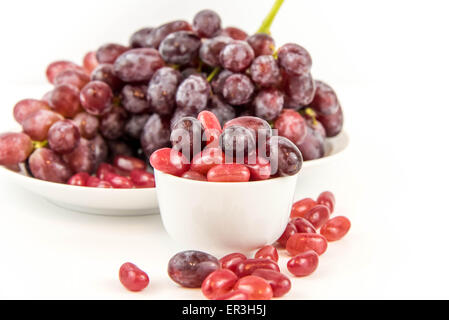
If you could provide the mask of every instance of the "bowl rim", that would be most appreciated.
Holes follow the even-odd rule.
[[[77,186],[42,180],[38,179],[22,173],[11,170],[3,166],[0,166],[0,172],[16,177],[25,181],[29,181],[37,185],[42,183],[73,190],[75,188],[86,190],[98,190],[95,192],[116,192],[114,193],[136,192],[136,190],[142,190],[146,191],[151,190],[155,191],[158,188],[145,188],[117,189],[95,188],[84,186]],[[341,156],[347,149],[350,143],[350,138],[347,131],[343,130],[340,134],[335,137],[329,138],[334,140],[339,139],[344,139],[344,144],[342,148],[336,152],[319,159],[304,161],[300,171],[296,174],[294,176],[300,176],[304,168],[313,167],[328,162]],[[162,174],[171,176],[193,183],[209,183],[225,185],[234,185],[235,183],[242,184],[246,184],[267,183],[267,181],[289,178],[293,176],[285,176],[258,181],[238,182],[218,182],[202,181],[186,179],[164,173],[154,168],[154,173],[158,172]]]

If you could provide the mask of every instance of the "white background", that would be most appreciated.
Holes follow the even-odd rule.
[[[322,258],[319,270],[311,277],[294,280],[288,299],[447,298],[449,258],[447,253],[449,217],[447,197],[447,143],[449,119],[448,87],[449,59],[447,1],[323,1],[287,0],[271,30],[279,46],[286,42],[298,42],[309,50],[314,60],[313,75],[331,84],[338,93],[346,115],[346,129],[351,137],[351,145],[342,161],[335,165],[333,174],[317,174],[315,183],[301,188],[314,197],[322,190],[331,189],[337,196],[337,214],[347,215],[354,223],[350,234],[341,242],[333,244]],[[196,290],[179,289],[165,276],[166,264],[178,248],[163,231],[159,217],[115,218],[84,215],[60,209],[1,179],[0,187],[0,298],[26,298],[199,299],[202,295]],[[225,25],[235,25],[254,33],[272,4],[271,0],[183,1],[167,0],[27,1],[0,1],[0,58],[2,105],[0,109],[0,132],[13,126],[11,111],[15,102],[37,92],[36,87],[45,84],[44,70],[49,62],[63,58],[79,62],[86,51],[93,50],[105,42],[126,42],[132,32],[143,26],[156,26],[167,21],[180,18],[190,20],[201,8],[211,8],[219,12]],[[150,273],[150,288],[140,294],[130,294],[120,286],[117,277],[119,265],[130,259]],[[39,98],[45,91],[45,87],[35,97]]]

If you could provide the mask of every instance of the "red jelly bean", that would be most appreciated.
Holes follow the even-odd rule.
[[[82,172],[76,174],[69,179],[68,182],[69,185],[80,186],[85,186],[87,185],[87,181],[89,178],[90,177],[88,173]]]
[[[137,292],[141,291],[147,287],[149,283],[149,278],[147,274],[135,265],[131,263],[126,263],[121,266],[119,273],[119,278],[124,287],[131,291]]]
[[[313,207],[317,204],[316,201],[310,198],[306,198],[301,200],[294,203],[291,212],[291,218],[300,217],[304,217],[305,214]]]
[[[246,293],[248,296],[249,300],[270,300],[273,296],[273,292],[271,287],[269,283],[264,279],[260,277],[251,275],[242,278],[236,283],[234,289]]]
[[[298,255],[288,261],[287,266],[288,270],[294,275],[298,277],[302,277],[307,276],[313,273],[317,269],[319,262],[319,257],[317,253],[313,250],[309,250]]]
[[[191,170],[202,174],[207,176],[208,171],[215,166],[224,163],[225,158],[224,154],[220,148],[205,148],[202,152],[194,156],[193,160],[192,158]]]
[[[270,161],[262,157],[258,156],[254,164],[246,164],[250,172],[251,176],[251,180],[256,181],[265,180],[270,178],[271,174],[271,166]]]
[[[304,216],[304,218],[310,222],[316,229],[319,229],[324,223],[328,221],[330,216],[330,212],[328,207],[323,205],[316,205],[316,206],[309,210]]]
[[[326,192],[321,193],[317,199],[317,203],[320,204],[324,205],[328,207],[331,214],[334,212],[336,201],[335,197],[332,192],[328,191],[324,191]]]
[[[169,148],[164,148],[156,151],[151,155],[150,160],[151,165],[156,169],[162,172],[176,176],[180,176],[187,171],[188,171],[189,167],[188,161],[182,153],[176,151]]]
[[[222,269],[228,269],[235,273],[237,267],[239,263],[245,260],[248,260],[246,256],[240,253],[232,253],[225,256],[219,260]]]
[[[198,119],[201,123],[205,131],[206,144],[209,146],[218,147],[218,139],[222,132],[222,129],[220,123],[215,114],[209,111],[203,111],[198,115]]]
[[[343,216],[339,216],[329,220],[321,227],[320,232],[328,241],[336,241],[341,239],[347,234],[351,227],[351,223],[349,219]]]
[[[199,181],[207,181],[207,178],[202,174],[195,171],[190,170],[186,172],[180,177],[187,179]]]
[[[229,293],[219,297],[218,297],[213,300],[249,300],[249,298],[247,294],[246,293],[239,290],[235,290],[230,292]]]
[[[307,251],[311,250],[315,251],[318,255],[322,255],[327,249],[327,241],[321,234],[311,233],[297,233],[291,236],[287,242],[286,248],[290,255],[294,256]]]
[[[265,269],[258,269],[251,275],[260,277],[266,280],[270,285],[272,289],[273,293],[273,297],[279,297],[283,296],[290,291],[291,287],[291,282],[287,276],[279,272],[274,271]]]
[[[87,187],[102,188],[113,188],[113,186],[108,182],[100,179],[96,177],[89,177],[86,184]]]
[[[315,228],[307,219],[300,217],[299,217],[292,220],[291,221],[295,226],[297,230],[297,233],[316,233],[316,229]]]
[[[269,259],[275,262],[278,262],[279,257],[277,249],[274,246],[268,245],[258,250],[255,254],[255,258],[258,259]]]
[[[272,260],[268,259],[248,259],[243,261],[242,261],[237,265],[235,269],[235,273],[239,278],[247,276],[252,274],[255,270],[260,269],[266,269],[273,270],[279,272],[280,272],[279,265],[278,267],[277,263]]]
[[[205,280],[203,281],[201,289],[204,296],[209,299],[214,299],[218,297],[224,296],[226,294],[230,293],[234,286],[238,280],[238,278],[232,271],[225,269],[221,269],[223,270],[218,270],[213,272],[207,276]]]
[[[115,167],[125,171],[129,172],[136,169],[141,170],[145,170],[147,166],[145,162],[139,159],[132,157],[120,155],[114,158],[114,162],[113,162]]]
[[[293,223],[289,222],[286,227],[285,231],[277,241],[279,245],[285,248],[286,245],[289,238],[297,232],[296,226]]]
[[[111,165],[107,163],[101,163],[97,170],[96,175],[98,179],[103,180],[105,179],[107,174],[110,173],[115,173],[114,167]]]
[[[134,187],[133,183],[131,181],[128,177],[124,177],[113,173],[108,173],[107,175],[106,173],[105,181],[109,182],[113,187],[113,188],[122,189],[130,189]]]
[[[154,188],[155,186],[155,179],[153,174],[144,170],[137,169],[133,169],[130,174],[130,178],[133,184],[136,188]]]
[[[223,165],[218,165],[209,170],[207,176],[207,180],[211,182],[248,182],[250,178],[250,173],[249,169],[245,166],[241,164],[221,164]]]

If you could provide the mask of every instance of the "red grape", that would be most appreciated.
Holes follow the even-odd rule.
[[[268,142],[268,147],[270,154],[270,159],[272,171],[272,174],[276,173],[281,176],[289,176],[297,174],[302,168],[303,160],[301,153],[297,147],[291,141],[284,137],[276,136],[272,136]]]
[[[280,114],[283,108],[284,102],[284,97],[281,91],[276,89],[272,88],[270,89],[266,89],[259,91],[255,98],[253,102],[256,116],[268,121],[271,121],[277,118]]]
[[[81,111],[80,95],[80,91],[75,86],[63,84],[55,87],[51,94],[50,99],[50,107],[56,112],[67,118],[72,118]]]
[[[258,33],[251,36],[246,40],[250,45],[253,49],[256,57],[263,55],[269,55],[269,56],[273,55],[275,48],[276,48],[274,39],[269,35],[265,33]]]
[[[94,138],[90,140],[90,148],[92,149],[94,156],[95,168],[96,168],[103,162],[107,160],[109,152],[109,149],[107,144],[103,137],[99,134],[97,134]]]
[[[268,122],[262,119],[256,117],[250,116],[243,116],[236,118],[229,121],[223,126],[223,130],[231,126],[241,126],[246,128],[252,131],[254,135],[256,141],[260,140],[259,138],[266,140],[271,137],[272,133],[272,129]]]
[[[254,59],[255,55],[253,50],[247,42],[243,41],[233,41],[225,46],[221,51],[219,57],[221,65],[226,69],[235,72],[240,72],[246,70],[251,64]]]
[[[196,14],[193,20],[193,30],[202,38],[211,38],[219,32],[221,28],[221,20],[218,14],[211,10],[202,10]]]
[[[23,133],[5,133],[0,135],[0,165],[9,166],[17,164],[25,161],[33,150],[33,145],[31,140],[29,136]]]
[[[88,75],[90,75],[94,69],[98,67],[99,63],[96,57],[96,53],[95,51],[91,51],[86,54],[83,59],[83,66]]]
[[[220,62],[219,58],[221,50],[228,44],[234,40],[228,37],[222,36],[218,36],[213,38],[204,40],[200,48],[199,56],[203,62],[210,66],[215,67],[220,66]]]
[[[114,64],[114,72],[122,81],[129,82],[134,82],[149,81],[157,69],[158,69],[164,66],[164,61],[157,50],[149,48],[142,48],[138,49],[132,49],[124,53],[118,57]]]
[[[158,149],[166,147],[170,145],[170,123],[168,119],[162,117],[157,114],[153,114],[148,120],[143,129],[140,141],[145,154],[149,157]]]
[[[290,43],[282,46],[278,51],[278,59],[280,66],[284,69],[290,74],[296,75],[300,75],[307,74],[310,70],[312,64],[312,60],[310,54],[304,48],[300,46],[295,44]]]
[[[115,107],[101,117],[100,124],[100,130],[103,136],[107,139],[115,140],[121,137],[124,133],[124,129],[128,117],[127,113],[123,108],[119,107]]]
[[[97,61],[101,64],[113,64],[117,59],[120,55],[129,50],[130,49],[126,47],[119,44],[110,43],[102,46],[96,51],[96,57]]]
[[[255,87],[250,78],[243,74],[234,74],[227,77],[223,85],[222,94],[224,98],[229,104],[234,105],[242,105],[250,102],[252,96],[255,89]]]
[[[73,121],[69,120],[62,120],[54,123],[50,128],[48,132],[48,142],[51,149],[56,152],[61,154],[68,153],[72,152],[78,145],[80,141],[80,132],[78,128]]]
[[[338,110],[340,105],[336,94],[334,90],[330,86],[325,83],[321,81],[315,80],[316,92],[313,100],[309,106],[310,107],[319,114],[323,115],[330,114],[335,114]]]
[[[122,88],[121,96],[122,100],[121,101],[122,105],[128,112],[136,114],[140,114],[149,111],[149,104],[147,100],[146,95],[148,88],[146,85],[127,85]]]
[[[160,43],[159,50],[160,54],[166,63],[180,65],[187,65],[195,60],[198,56],[199,49],[201,45],[201,39],[192,32],[184,31],[179,31],[170,34]]]
[[[177,89],[179,84],[181,80],[181,74],[176,70],[172,68],[168,67],[163,67],[156,71],[151,80],[148,86],[147,98],[148,98],[151,110],[152,111],[161,115],[170,115],[173,111],[175,107],[175,98]]]
[[[14,115],[15,120],[20,124],[22,124],[25,119],[30,115],[36,111],[41,110],[43,109],[48,110],[50,109],[47,103],[47,102],[39,100],[31,99],[25,99],[20,101],[15,105],[13,113]]]
[[[187,21],[178,20],[177,21],[173,21],[165,24],[153,29],[147,38],[145,42],[146,46],[144,47],[158,48],[161,42],[170,34],[177,31],[191,31],[192,29],[191,25]]]
[[[68,165],[61,159],[61,157],[51,150],[46,148],[39,148],[32,153],[28,161],[30,170],[33,176],[38,179],[52,182],[61,183],[66,183],[68,179],[72,176],[72,172]]]
[[[246,40],[248,36],[248,34],[242,30],[238,28],[234,27],[227,27],[223,29],[222,29],[219,34],[223,36],[226,36],[231,38],[235,40]]]
[[[197,154],[202,151],[202,139],[204,130],[202,125],[200,121],[192,117],[186,117],[181,119],[173,126],[172,131],[170,136],[170,140],[172,144],[173,149],[182,152],[185,157],[190,160]]]
[[[57,75],[63,71],[68,70],[77,70],[81,72],[84,72],[83,68],[70,61],[57,61],[52,63],[47,67],[46,74],[48,81],[53,84],[55,79]]]
[[[335,114],[323,115],[318,115],[317,119],[318,119],[323,126],[326,132],[327,137],[333,137],[337,135],[342,131],[343,125],[343,120],[344,122],[342,109],[340,106]]]
[[[85,112],[81,112],[75,116],[73,120],[76,125],[77,125],[81,135],[83,138],[90,139],[94,138],[97,135],[100,123],[98,118],[95,116]]]
[[[251,77],[254,82],[258,85],[264,87],[270,87],[275,86],[279,84],[281,79],[281,73],[276,61],[273,56],[263,55],[256,58],[251,65],[250,70]]]
[[[310,73],[305,74],[301,75],[289,75],[285,73],[283,75],[283,85],[287,98],[285,102],[285,107],[290,108],[297,109],[307,105],[311,103],[314,97],[315,93],[315,83]]]
[[[222,95],[223,93],[223,89],[226,79],[230,76],[234,74],[234,73],[228,70],[223,70],[215,77],[211,83],[211,86],[214,93],[217,94]]]
[[[71,85],[79,89],[80,91],[90,80],[90,78],[86,72],[81,72],[77,70],[66,70],[61,72],[55,77],[54,82],[55,86],[62,85]]]
[[[223,131],[219,138],[219,142],[220,146],[226,155],[226,159],[233,159],[237,163],[244,163],[244,158],[254,153],[256,149],[256,143],[253,132],[251,130],[241,126],[234,125],[226,127]]]
[[[111,89],[106,83],[99,81],[92,81],[82,89],[80,96],[80,100],[83,107],[88,113],[95,115],[100,115],[104,114],[110,110],[112,106],[113,93]]]
[[[276,120],[274,124],[274,128],[278,130],[279,135],[287,138],[295,144],[297,145],[301,144],[304,140],[306,136],[307,132],[307,125],[305,119],[297,112],[293,110],[289,109],[285,109]]]
[[[307,133],[305,138],[302,143],[297,145],[301,152],[305,161],[311,160],[318,159],[323,157],[325,153],[325,144],[324,146],[326,136],[325,129],[319,121],[307,120]]]
[[[131,37],[129,43],[130,41],[130,46],[133,48],[139,48],[148,47],[149,40],[151,32],[155,28],[147,27],[139,30],[134,33]]]
[[[210,87],[208,83],[202,76],[192,75],[182,82],[177,91],[176,96],[176,100],[177,106],[189,112],[198,113],[204,110],[207,106],[208,99],[210,90]]]
[[[210,97],[210,101],[209,103],[210,107],[207,110],[211,112],[216,116],[219,121],[221,126],[222,126],[227,122],[232,119],[236,118],[236,113],[234,108],[220,99],[218,96],[213,95]]]
[[[61,115],[55,112],[48,110],[43,109],[35,112],[30,115],[24,120],[22,124],[24,132],[33,140],[38,141],[42,141],[46,140],[48,135],[48,131],[53,124],[58,121],[64,119]]]
[[[63,158],[73,172],[84,172],[91,173],[94,171],[96,163],[95,162],[95,155],[89,141],[83,138],[81,138],[77,147],[71,152],[63,155]]]
[[[132,115],[128,120],[126,124],[124,129],[126,135],[137,140],[140,139],[144,127],[150,116],[149,114],[142,114],[140,115]]]
[[[123,86],[123,82],[114,74],[114,66],[111,64],[101,64],[103,65],[99,65],[92,73],[91,76],[91,80],[94,81],[101,81],[105,83],[115,92],[120,91]]]

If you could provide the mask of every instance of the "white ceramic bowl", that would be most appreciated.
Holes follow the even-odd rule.
[[[30,191],[43,197],[49,201],[59,206],[76,211],[85,213],[105,215],[115,215],[124,216],[157,214],[159,212],[157,198],[155,189],[99,189],[71,186],[43,181],[26,176],[6,169],[0,166],[0,175],[6,179]],[[349,142],[349,137],[345,131],[336,137],[326,140],[326,154],[324,158],[305,162],[301,171],[300,180],[297,187],[304,189],[304,195],[307,196],[307,190],[310,185],[316,183],[318,176],[323,176],[323,169],[333,163],[342,155]]]
[[[91,188],[67,185],[49,182],[33,178],[23,174],[14,172],[0,166],[0,171],[1,175],[10,181],[32,192],[41,196],[56,205],[61,207],[80,212],[92,214],[109,215],[130,216],[156,214],[158,213],[158,206],[155,188],[149,189],[111,189]]]
[[[235,251],[247,253],[268,244],[275,242],[282,234],[288,221],[298,179],[298,175],[255,182],[233,183],[214,183],[184,179],[155,170],[157,193],[163,225],[170,236],[176,241],[182,245],[218,255]]]

